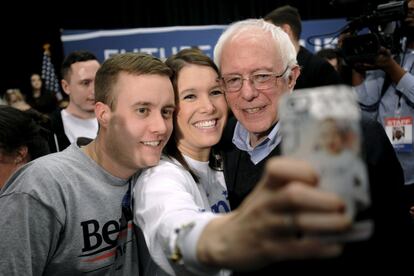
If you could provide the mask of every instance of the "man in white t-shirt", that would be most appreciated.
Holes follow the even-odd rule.
[[[94,92],[95,76],[100,64],[95,55],[86,51],[76,51],[69,54],[62,63],[62,79],[61,84],[64,91],[69,97],[69,103],[67,107],[54,113],[51,117],[52,121],[52,130],[54,133],[56,146],[55,151],[61,151],[75,141],[78,137],[95,138],[99,127],[94,112],[94,103],[95,105]]]

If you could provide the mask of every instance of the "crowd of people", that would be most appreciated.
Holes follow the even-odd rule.
[[[369,198],[364,198],[364,208],[354,208],[350,217],[346,200],[335,192],[319,189],[320,175],[313,163],[281,154],[282,136],[278,110],[281,98],[292,93],[306,93],[297,89],[344,83],[339,74],[329,62],[299,46],[301,23],[297,9],[284,5],[260,19],[246,19],[229,24],[216,43],[213,60],[198,49],[181,50],[164,61],[144,53],[124,53],[111,56],[101,64],[92,53],[83,50],[70,53],[62,64],[62,89],[70,98],[66,109],[58,108],[53,93],[42,89],[42,80],[36,73],[31,76],[33,91],[26,97],[16,89],[5,93],[6,106],[0,106],[0,233],[3,238],[0,244],[0,270],[8,275],[154,275],[272,275],[285,272],[306,271],[325,273],[348,271],[357,267],[398,268],[409,267],[412,256],[408,253],[413,243],[411,211],[414,205],[412,120],[414,102],[413,49],[414,37],[407,35],[408,49],[397,59],[382,47],[373,64],[357,64],[353,70],[354,93],[361,104],[361,155],[367,169],[368,182],[360,190],[369,191]],[[363,240],[327,239],[323,237],[344,237],[353,226],[354,218],[369,220],[373,226]],[[414,28],[414,0],[408,0],[407,28]],[[339,136],[325,134],[320,143],[330,143]],[[359,165],[355,163],[334,170],[346,170]],[[325,131],[334,129],[330,123]],[[342,185],[348,178],[338,180]]]

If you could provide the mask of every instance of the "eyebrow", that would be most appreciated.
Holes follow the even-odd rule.
[[[141,102],[137,102],[132,105],[134,106],[141,105],[145,106],[149,106],[153,104],[150,102],[145,102],[139,101]]]
[[[250,71],[248,74],[252,74],[262,71],[273,72],[276,70],[270,67],[259,67],[261,68],[256,68]],[[222,74],[222,78],[223,76],[240,75],[244,75],[240,73],[229,73],[227,74]]]
[[[92,81],[93,81],[93,78],[87,77],[88,78],[83,78],[79,79],[79,82]]]
[[[197,92],[197,90],[193,88],[188,88],[190,89],[186,89],[178,92],[180,93],[178,94],[187,93],[192,93]]]
[[[190,89],[183,90],[178,92],[179,95],[186,93],[199,93],[199,90],[194,88],[188,88]],[[219,81],[219,79],[216,80],[217,84],[210,87],[208,90],[209,91],[216,89],[221,88],[220,84],[218,83]]]
[[[154,104],[150,102],[147,102],[141,101],[136,103],[135,102],[132,106],[134,107],[139,106],[154,106]],[[176,105],[174,104],[168,104],[162,107],[163,108],[176,108]]]
[[[176,107],[176,105],[174,104],[169,104],[162,107],[165,108],[170,108],[175,109]]]

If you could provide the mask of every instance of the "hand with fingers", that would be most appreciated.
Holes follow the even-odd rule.
[[[304,161],[282,157],[269,160],[264,175],[256,188],[237,210],[213,220],[207,225],[200,237],[197,248],[198,257],[201,262],[210,265],[230,268],[240,270],[249,270],[264,266],[275,261],[297,259],[332,257],[341,253],[342,245],[334,242],[324,242],[316,237],[320,234],[329,234],[341,232],[349,229],[351,222],[350,218],[344,214],[345,204],[337,195],[315,188],[318,182],[318,178],[316,173],[309,164]]]

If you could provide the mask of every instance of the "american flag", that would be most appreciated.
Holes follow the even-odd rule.
[[[42,71],[42,78],[44,82],[45,87],[47,90],[54,91],[58,100],[62,100],[63,98],[60,88],[58,79],[57,78],[54,67],[51,61],[50,53],[49,49],[50,45],[47,43],[44,47],[45,50],[43,54]]]

